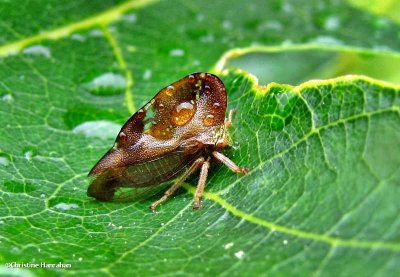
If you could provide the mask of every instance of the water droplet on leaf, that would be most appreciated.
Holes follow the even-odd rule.
[[[123,93],[125,91],[126,83],[126,79],[122,75],[114,73],[108,72],[97,77],[88,83],[84,84],[83,87],[88,89],[92,94],[105,96]]]

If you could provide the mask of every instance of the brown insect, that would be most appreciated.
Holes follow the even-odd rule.
[[[210,166],[210,159],[212,158],[224,164],[234,172],[247,174],[248,170],[237,165],[219,151],[230,146],[232,142],[226,129],[231,125],[233,109],[229,113],[228,120],[224,120],[227,104],[227,99],[225,86],[217,76],[207,73],[193,73],[159,91],[154,98],[138,111],[124,124],[117,137],[114,145],[97,163],[90,171],[89,176],[95,176],[88,189],[88,195],[102,201],[116,200],[116,190],[124,187],[143,188],[158,185],[174,178],[181,174],[179,178],[164,194],[159,200],[154,202],[150,208],[154,211],[159,204],[167,200],[193,172],[201,168],[193,209],[198,209]]]

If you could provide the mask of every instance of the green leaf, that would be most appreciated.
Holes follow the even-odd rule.
[[[248,72],[231,69],[233,58],[260,52],[321,51],[384,59],[387,65],[400,56],[399,26],[392,21],[353,7],[342,1],[162,1],[141,0],[115,3],[111,1],[77,1],[68,5],[60,5],[58,1],[37,1],[33,4],[1,3],[0,10],[10,15],[0,19],[0,246],[0,274],[37,275],[125,276],[182,275],[364,275],[400,275],[400,251],[400,161],[399,86],[364,76],[352,75],[314,82],[318,58],[311,61],[314,66],[298,67],[309,60],[272,58],[269,63],[260,61],[261,67],[269,69],[276,80],[294,85],[273,83],[263,86]],[[229,94],[229,108],[236,108],[232,131],[235,147],[224,152],[239,165],[251,168],[248,176],[238,176],[222,166],[212,166],[200,211],[193,212],[191,208],[196,177],[188,180],[183,189],[152,214],[147,207],[159,196],[141,202],[123,203],[100,203],[86,196],[88,171],[112,144],[120,126],[161,88],[194,71],[211,71],[222,77]],[[36,264],[71,264],[71,268],[6,268],[9,262]],[[283,80],[278,78],[282,73],[295,77]]]

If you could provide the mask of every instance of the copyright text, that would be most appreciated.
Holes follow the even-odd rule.
[[[10,263],[6,263],[5,266],[7,268],[71,268],[71,264],[67,264],[59,262],[60,263],[47,263],[43,262],[39,263],[26,263],[8,262]]]

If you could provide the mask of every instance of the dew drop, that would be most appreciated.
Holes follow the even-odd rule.
[[[2,95],[1,100],[2,100],[9,103],[13,101],[14,100],[11,94],[7,94],[3,96]]]
[[[243,258],[244,254],[245,254],[244,251],[241,250],[239,251],[234,254],[236,257],[236,258],[240,259]]]
[[[335,45],[339,45],[343,44],[343,42],[333,37],[329,36],[319,36],[309,41],[311,42],[319,44]]]
[[[40,196],[42,199],[46,197],[47,196],[43,193],[41,194],[40,195]]]
[[[82,35],[78,34],[72,34],[71,37],[72,40],[76,40],[77,41],[82,42],[86,41],[86,37]]]
[[[18,247],[14,246],[11,248],[11,252],[15,254],[16,254],[20,253],[20,249]]]
[[[214,116],[210,114],[209,114],[204,118],[203,122],[206,126],[210,126],[214,124]]]
[[[172,96],[174,91],[175,91],[175,87],[171,85],[167,87],[166,93],[168,96]]]
[[[152,75],[152,71],[150,69],[146,69],[143,74],[143,78],[144,80],[148,80],[150,79]]]
[[[112,95],[121,93],[125,92],[126,80],[122,75],[115,73],[108,72],[101,75],[95,78],[91,81],[90,82],[83,85],[86,88],[93,94],[96,95]]]
[[[27,161],[31,161],[33,157],[37,155],[37,149],[34,147],[28,146],[23,148],[23,154],[25,158]]]
[[[9,160],[8,156],[3,155],[5,154],[0,154],[0,166],[8,166],[10,163],[10,158]]]
[[[124,20],[131,23],[135,23],[137,20],[137,15],[133,13],[129,14],[127,14],[123,16],[123,20]]]
[[[286,245],[288,244],[288,240],[284,239],[286,240],[283,240],[283,244]]]
[[[210,43],[215,41],[215,37],[211,34],[206,35],[199,38],[200,42],[206,43]]]
[[[198,22],[202,22],[203,21],[205,17],[204,14],[199,13],[198,15],[197,13],[196,19]]]
[[[33,153],[31,152],[33,151],[28,151],[24,153],[25,159],[29,161],[32,160]]]
[[[220,103],[216,102],[213,104],[213,106],[215,109],[219,109],[221,107]]]
[[[173,49],[169,52],[170,56],[179,57],[184,55],[185,54],[184,50],[180,49]]]
[[[222,27],[225,29],[231,29],[232,25],[231,21],[227,20],[224,20],[222,23]]]
[[[282,10],[286,13],[292,13],[293,11],[293,7],[288,2],[284,2],[283,7],[282,5]]]
[[[22,51],[24,54],[28,54],[33,55],[43,56],[50,59],[51,55],[50,49],[44,46],[40,45],[34,45],[27,48],[26,48]]]
[[[193,79],[196,78],[192,75],[189,75],[188,77],[189,79]]]
[[[181,126],[187,123],[193,116],[195,112],[195,107],[192,103],[188,102],[185,101],[176,106],[175,109],[172,114],[172,122],[176,125]]]
[[[126,134],[125,133],[121,131],[119,134],[120,139],[121,138],[125,138],[126,136]]]
[[[79,208],[80,207],[76,204],[59,203],[53,207],[59,210],[66,211],[66,210]]]
[[[331,31],[336,30],[339,26],[340,25],[339,18],[336,16],[330,16],[325,20],[324,24],[324,28],[327,30]]]
[[[103,32],[99,29],[94,29],[90,31],[89,35],[93,37],[101,37],[103,36]]]
[[[179,104],[176,108],[176,112],[178,113],[183,109],[192,109],[194,108],[192,103],[188,102],[183,102]]]
[[[82,123],[77,126],[72,130],[73,132],[78,134],[82,134],[88,137],[97,137],[102,139],[106,139],[115,138],[115,134],[117,134],[121,128],[121,125],[115,123],[111,121],[105,120],[100,120],[96,121],[89,121]]]
[[[232,247],[234,244],[235,243],[232,242],[228,243],[224,245],[224,249],[226,250]]]

